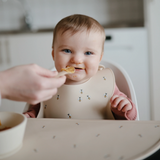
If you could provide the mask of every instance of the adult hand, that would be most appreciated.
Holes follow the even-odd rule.
[[[54,95],[57,93],[57,88],[58,88],[65,83],[66,77],[64,76],[57,78],[54,77],[58,74],[55,70],[54,72],[43,68],[35,64],[31,64],[29,65],[25,65],[17,66],[7,70],[0,72],[0,87],[1,97],[7,99],[18,101],[22,101],[27,102],[30,104],[36,104],[42,101],[48,100],[49,99]]]

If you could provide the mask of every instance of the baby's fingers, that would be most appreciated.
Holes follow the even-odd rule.
[[[110,104],[111,103],[118,97],[120,96],[117,95],[113,95],[110,100]]]
[[[111,99],[111,106],[114,108],[116,108],[119,104],[124,98],[122,97],[120,97],[116,95],[114,95]]]
[[[127,111],[132,109],[132,107],[130,103],[127,104],[123,107],[122,112],[127,112]]]
[[[28,118],[30,118],[30,116],[26,113],[23,114]]]
[[[126,99],[122,99],[119,103],[117,108],[119,111],[123,109],[124,107],[125,106],[129,104],[129,103]]]

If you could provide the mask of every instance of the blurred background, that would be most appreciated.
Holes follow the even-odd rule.
[[[106,38],[104,49],[104,59],[109,59],[118,63],[127,71],[133,83],[136,92],[140,116],[140,120],[160,120],[160,108],[159,104],[160,90],[160,73],[159,71],[160,65],[159,61],[160,57],[160,29],[159,31],[160,21],[158,15],[160,15],[160,0],[0,0],[0,71],[4,70],[17,65],[32,63],[35,63],[45,68],[49,69],[53,67],[54,65],[51,55],[51,47],[54,27],[58,21],[67,16],[73,14],[84,14],[94,18],[105,28]],[[25,105],[25,102],[17,102],[6,100],[2,100],[2,104],[0,108],[0,111],[7,110],[21,113]]]

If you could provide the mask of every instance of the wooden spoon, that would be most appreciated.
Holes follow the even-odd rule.
[[[56,77],[57,77],[57,78],[61,76],[63,76],[67,74],[73,74],[75,72],[75,68],[73,67],[68,66],[67,68],[63,68],[62,67],[61,72],[60,71]]]

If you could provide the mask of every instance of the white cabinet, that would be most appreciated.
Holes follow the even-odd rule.
[[[3,70],[7,68],[8,66],[9,68],[11,63],[10,63],[9,48],[8,36],[2,35],[0,37],[0,70]]]
[[[26,64],[35,63],[41,66],[42,67],[49,69],[54,66],[53,60],[51,55],[52,47],[52,39],[53,35],[52,32],[48,32],[50,33],[46,33],[20,34],[15,34],[4,36],[6,35],[0,36],[0,71],[3,70],[7,69],[14,66]],[[9,111],[20,112],[23,110],[25,103],[23,102],[18,102],[2,99],[2,104],[0,108],[0,112],[5,110]]]
[[[38,33],[28,34],[16,34],[5,36],[2,37],[2,54],[0,55],[5,56],[5,58],[3,64],[6,67],[4,68],[13,67],[11,66],[26,64],[31,63],[35,63],[45,68],[51,68],[49,67],[53,66],[53,62],[51,54],[52,47],[51,49],[52,41],[52,33],[50,32],[48,33],[42,33],[36,34]],[[1,67],[0,65],[0,69],[5,67]]]
[[[160,38],[160,17],[159,19],[160,11],[160,1],[158,0],[147,0],[143,2],[145,2],[146,24],[148,31],[148,37],[149,51],[150,63],[150,67],[151,75],[150,73],[151,81],[151,116],[152,120],[160,120],[160,79]]]
[[[149,69],[147,39],[147,32],[146,28],[142,27],[143,28],[129,28],[109,29],[105,29],[106,35],[111,39],[105,42],[104,50],[104,54],[103,58],[106,58],[114,61],[121,65],[127,72],[129,75],[133,83],[135,90],[137,98],[138,106],[139,110],[140,120],[150,120],[150,101],[149,80]]]

